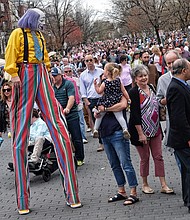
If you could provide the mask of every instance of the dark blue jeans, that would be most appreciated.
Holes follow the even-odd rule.
[[[102,139],[104,146],[105,151],[115,177],[118,187],[123,187],[126,183],[126,181],[124,173],[125,172],[129,186],[130,188],[134,188],[138,185],[135,171],[132,164],[130,154],[130,145],[128,140],[124,139],[122,130],[118,131],[114,131],[116,132],[110,136],[109,136],[102,138]]]
[[[71,134],[71,138],[74,146],[75,148],[75,156],[78,161],[80,161],[84,160],[84,148],[82,138],[80,127],[79,121],[79,117],[78,119],[72,120],[67,121],[68,129],[69,133]]]

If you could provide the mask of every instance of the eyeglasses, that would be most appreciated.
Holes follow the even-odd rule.
[[[90,59],[89,60],[85,60],[85,62],[92,62],[94,60]]]
[[[71,73],[72,71],[73,70],[70,70],[66,71],[63,72],[67,73]]]
[[[3,92],[10,92],[11,91],[10,87],[9,89],[3,89]]]

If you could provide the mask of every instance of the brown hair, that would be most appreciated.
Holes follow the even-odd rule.
[[[1,90],[0,99],[5,102],[7,97],[5,96],[3,91],[4,87],[4,86],[8,86],[11,90],[12,88],[12,82],[8,81],[10,82],[7,82],[3,83],[2,88],[1,86]]]

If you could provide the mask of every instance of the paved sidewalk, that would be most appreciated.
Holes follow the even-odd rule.
[[[87,220],[92,219],[105,220],[118,220],[122,219],[139,220],[149,220],[190,219],[190,215],[187,211],[187,208],[183,206],[181,195],[180,175],[174,157],[167,152],[164,152],[165,165],[167,184],[175,190],[176,195],[166,195],[160,193],[160,184],[158,178],[154,178],[154,168],[151,161],[149,182],[151,187],[155,190],[155,194],[151,195],[146,195],[141,192],[141,179],[139,176],[139,158],[134,146],[131,146],[131,152],[133,164],[136,170],[137,176],[139,181],[138,194],[140,201],[134,205],[128,206],[124,206],[122,201],[115,203],[108,203],[107,201],[109,197],[114,195],[117,191],[117,186],[106,157],[105,152],[96,152],[98,141],[92,138],[89,133],[87,134],[89,143],[85,145],[85,164],[81,167],[78,168],[78,179],[81,199],[84,206],[82,208],[74,210],[66,206],[60,178],[58,170],[55,172],[49,182],[44,182],[41,176],[36,176],[31,173],[31,208],[32,212],[26,216],[19,216],[16,209],[14,179],[14,173],[7,170],[7,164],[11,159],[11,154],[10,139],[6,138],[0,150],[0,220],[9,219],[13,220],[20,219],[29,219],[39,220],[44,219],[48,220],[52,219],[79,220]]]

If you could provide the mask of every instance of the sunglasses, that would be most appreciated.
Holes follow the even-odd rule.
[[[72,71],[73,70],[70,70],[66,71],[63,72],[67,73],[71,73]]]
[[[89,60],[85,60],[85,62],[92,62],[94,60],[90,59]]]
[[[12,90],[10,89],[3,89],[3,92],[10,92]]]

